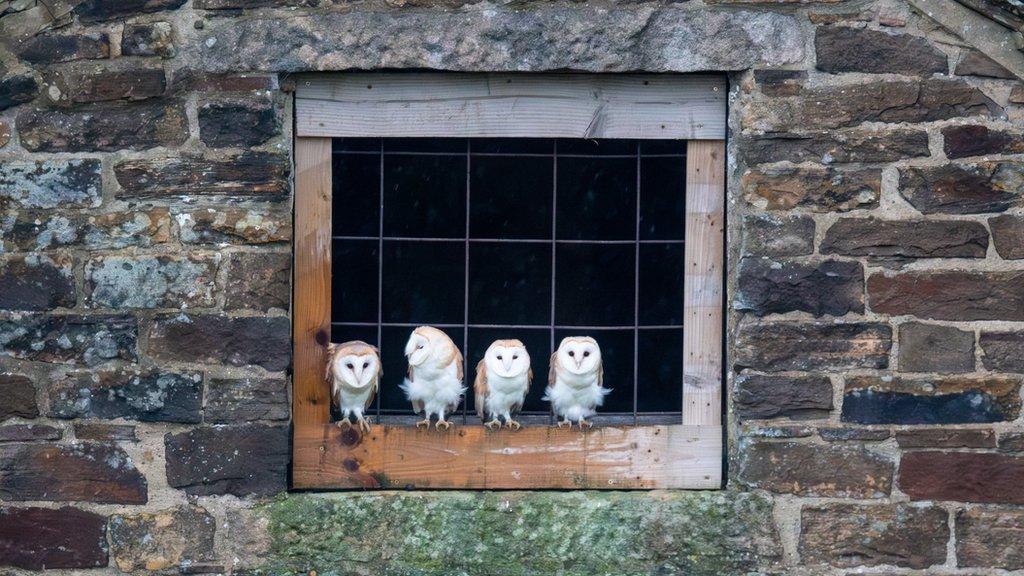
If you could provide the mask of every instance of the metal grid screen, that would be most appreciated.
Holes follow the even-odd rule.
[[[605,386],[613,389],[599,413],[598,423],[680,423],[683,369],[682,349],[686,141],[672,140],[466,139],[340,138],[333,141],[332,340],[360,339],[381,347],[385,375],[374,412],[382,422],[411,421],[412,411],[398,386],[405,374],[404,343],[413,327],[428,324],[443,329],[459,345],[466,359],[466,386],[471,387],[476,364],[493,339],[519,338],[530,352],[535,377],[524,408],[524,421],[551,421],[544,395],[551,352],[565,335],[592,335],[601,345],[605,367]],[[460,408],[464,419],[476,416],[471,389]]]

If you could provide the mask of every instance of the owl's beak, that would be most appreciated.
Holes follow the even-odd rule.
[[[510,372],[512,363],[512,360],[507,358],[502,360],[502,363],[506,373]]]

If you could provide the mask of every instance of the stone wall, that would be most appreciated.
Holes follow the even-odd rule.
[[[1024,569],[1024,426],[1021,419],[1021,376],[1024,372],[1024,85],[994,62],[901,0],[475,3],[458,0],[46,0],[0,0],[0,574],[18,575],[46,568],[77,574],[165,573],[472,574],[844,574],[867,567],[960,575]],[[289,457],[291,72],[385,68],[485,71],[722,71],[730,73],[728,413],[728,489],[701,493],[395,493],[286,496]]]

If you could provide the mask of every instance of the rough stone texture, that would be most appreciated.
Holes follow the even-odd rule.
[[[187,121],[183,104],[172,101],[142,102],[122,104],[99,103],[79,107],[72,111],[49,109],[27,109],[17,116],[17,128],[21,136],[22,147],[34,152],[78,152],[113,151],[122,149],[143,150],[160,146],[172,146],[182,144],[188,136]]]
[[[0,422],[10,417],[35,418],[39,413],[36,397],[36,391],[32,381],[29,377],[20,374],[0,373]]]
[[[278,111],[279,107],[272,99],[244,99],[234,98],[201,103],[199,110],[200,139],[208,146],[212,148],[239,147],[248,147],[261,145],[281,132],[282,120]]]
[[[171,219],[167,208],[155,208],[143,211],[116,212],[94,215],[71,214],[65,215],[46,214],[41,211],[22,211],[0,238],[10,249],[32,251],[64,247],[82,247],[98,250],[110,250],[132,247],[148,248],[156,244],[165,243],[170,239]]]
[[[76,206],[86,207],[99,205],[100,200],[101,178],[101,165],[99,161],[86,159],[74,159],[70,160],[52,160],[33,162],[0,162],[0,209],[13,207],[36,208],[50,208]]]
[[[174,45],[173,28],[169,22],[153,22],[155,23],[132,24],[126,25],[121,39],[121,53],[127,56],[157,56],[165,58],[170,58],[176,55],[177,51]]]
[[[147,422],[200,423],[203,397],[202,375],[197,373],[176,373],[160,371],[123,371],[78,373],[49,382],[48,389],[51,416],[58,418],[102,418],[107,419],[122,418]]]
[[[0,120],[0,148],[2,148],[9,143],[11,139],[12,131],[9,123],[5,121]]]
[[[149,354],[158,359],[209,364],[227,363],[234,366],[257,365],[272,371],[283,371],[290,363],[291,339],[291,325],[286,317],[239,317],[235,318],[219,315],[181,315],[161,316],[156,319],[149,334]]]
[[[0,310],[40,311],[63,307],[67,308],[74,307],[76,303],[76,292],[71,261],[67,257],[56,261],[46,256],[38,255],[29,255],[0,259]]]
[[[1019,378],[1007,376],[916,378],[859,376],[847,377],[842,410],[842,421],[864,424],[936,424],[983,423],[1014,420],[1019,414],[1021,405],[1020,393],[1021,383]]]
[[[105,442],[137,442],[136,430],[135,426],[99,423],[76,422],[74,425],[74,431],[76,439],[81,440],[87,440]]]
[[[123,315],[55,315],[21,315],[15,320],[0,320],[0,352],[15,358],[40,362],[51,362],[92,366],[114,359],[134,361],[137,357],[138,326],[135,318]]]
[[[998,440],[998,447],[1001,452],[1015,453],[1024,452],[1024,432],[1008,432],[1001,434]]]
[[[74,12],[82,22],[92,22],[112,20],[142,13],[149,13],[167,10],[173,10],[182,6],[186,0],[86,0],[75,8]]]
[[[1024,373],[1024,333],[1018,332],[1006,332],[982,331],[979,337],[979,346],[982,352],[982,363],[987,370],[1002,372]]]
[[[260,253],[238,252],[230,255],[228,262],[228,273],[225,291],[225,309],[252,309],[267,310],[273,308],[289,310],[291,295],[291,265],[292,255],[288,253]]]
[[[843,218],[839,220],[828,229],[820,247],[821,253],[848,256],[864,256],[884,258],[985,258],[988,246],[988,232],[983,224],[978,222],[929,220],[891,220]]]
[[[156,571],[181,567],[184,571],[192,564],[212,559],[216,526],[214,518],[205,510],[197,506],[184,505],[152,513],[112,516],[109,525],[112,561],[123,572],[131,572],[139,570]]]
[[[594,574],[683,574],[702,576],[749,573],[760,560],[774,558],[781,553],[771,521],[771,501],[757,494],[722,492],[675,492],[662,493],[656,498],[629,492],[394,492],[325,496],[298,494],[272,502],[259,511],[268,519],[272,542],[266,572],[292,576],[310,573],[354,572],[437,575],[454,573],[517,576],[554,573],[575,576]]]
[[[899,466],[899,488],[913,500],[950,500],[964,502],[1024,504],[1024,493],[1019,488],[1024,480],[1024,457],[989,453],[923,451],[904,454]]]
[[[176,212],[174,216],[178,226],[181,241],[190,244],[254,244],[277,243],[290,241],[292,237],[291,213],[278,209],[208,208],[202,209]]]
[[[771,96],[788,96],[800,93],[803,86],[807,79],[808,75],[806,71],[786,70],[754,70],[754,79],[757,85],[764,94]]]
[[[923,214],[973,214],[1003,211],[1021,202],[1021,191],[1024,186],[1024,164],[1017,162],[980,162],[973,164],[951,164],[935,167],[908,167],[900,170],[900,194]]]
[[[50,98],[60,105],[123,100],[139,100],[156,97],[164,93],[166,88],[164,71],[160,68],[143,68],[109,69],[90,66],[74,72],[67,72],[51,77],[48,84],[59,91],[60,96],[56,99]]]
[[[289,166],[287,156],[274,153],[247,153],[225,160],[216,160],[188,157],[160,160],[129,160],[115,165],[115,175],[122,189],[118,197],[139,199],[183,196],[229,196],[262,198],[278,196],[287,190]]]
[[[62,436],[62,431],[60,429],[45,425],[27,424],[13,424],[11,425],[0,426],[0,443],[20,442],[51,441],[59,440]]]
[[[964,331],[953,327],[913,322],[909,322],[899,325],[899,344],[898,367],[903,372],[940,372],[944,373],[971,372],[975,366],[974,349],[975,337],[973,332]]]
[[[109,445],[85,442],[67,445],[41,444],[17,444],[0,446],[0,499],[11,501],[31,501],[44,500],[61,502],[72,501],[119,504],[145,504],[147,500],[147,481],[124,451]]]
[[[290,413],[290,407],[287,381],[282,379],[262,379],[256,378],[230,379],[212,378],[208,384],[206,395],[205,418],[206,423],[223,424],[243,423],[248,421],[267,420],[275,421],[288,420]]]
[[[899,504],[889,505],[828,504],[804,509],[801,515],[800,553],[803,561],[814,564],[820,563],[840,567],[871,566],[886,565],[922,569],[944,563],[949,536],[948,513],[941,508]]]
[[[955,125],[942,128],[942,132],[945,154],[951,159],[994,154],[1018,154],[1024,152],[1024,135],[1003,130],[997,130],[981,125]]]
[[[806,255],[813,252],[815,225],[813,219],[805,216],[777,216],[772,214],[745,217],[743,222],[744,232],[742,251],[744,255],[775,257],[796,256]]]
[[[1011,103],[1020,104],[1024,103],[1024,85],[1018,84],[1012,87],[1009,97],[1009,100]]]
[[[1005,79],[1015,79],[1014,74],[981,52],[974,50],[968,50],[957,63],[954,70],[954,74],[961,76],[976,76]]]
[[[44,34],[22,41],[18,49],[18,57],[32,64],[48,64],[86,59],[104,59],[110,57],[110,47],[109,36],[105,33],[87,32],[70,35],[60,34]]]
[[[289,432],[287,427],[251,424],[238,426],[202,427],[178,434],[168,434],[165,439],[167,477],[169,485],[194,495],[232,494],[240,496],[249,495],[266,496],[283,491],[287,485],[287,468],[290,461]]]
[[[73,568],[94,568],[107,566],[108,561],[106,530],[106,518],[98,514],[69,507],[54,509],[33,507],[29,508],[2,507],[0,511],[0,565],[30,570]]]
[[[944,320],[1024,320],[1024,272],[907,272],[889,276],[884,273],[873,274],[868,278],[867,289],[870,307],[874,312],[897,315],[911,314],[921,318]]]
[[[927,132],[919,130],[902,130],[883,131],[855,129],[798,134],[775,134],[756,136],[739,136],[738,146],[744,159],[751,164],[789,161],[794,163],[807,162],[817,162],[823,164],[862,162],[868,163],[888,162],[902,159],[929,156]]]
[[[827,377],[812,376],[744,375],[736,378],[733,400],[737,416],[744,419],[767,419],[781,417],[790,417],[796,419],[813,419],[827,417],[833,406],[833,391],[831,382]]]
[[[843,444],[816,445],[793,442],[757,442],[744,447],[741,452],[737,480],[749,488],[768,490],[772,492],[810,496],[863,498],[876,498],[888,495],[892,487],[893,475],[893,463],[888,458],[859,447]]]
[[[39,90],[39,85],[35,78],[27,74],[22,75],[11,75],[6,77],[0,78],[0,110],[4,110],[20,104],[32,101],[36,96]]]
[[[907,34],[893,34],[869,29],[840,26],[817,27],[815,41],[817,69],[831,73],[854,72],[877,73],[889,73],[928,76],[932,74],[944,74],[948,72],[947,56],[923,38]]]
[[[958,564],[966,567],[999,568],[1009,570],[1016,570],[1024,568],[1024,545],[1020,536],[1024,528],[1024,510],[1017,509],[977,507],[958,511],[956,518],[956,552]]]
[[[823,428],[818,430],[819,437],[828,442],[843,442],[847,441],[868,442],[875,442],[885,440],[890,437],[890,431],[882,429],[846,428]]]
[[[815,316],[829,315],[840,316],[850,312],[860,313],[865,309],[863,292],[864,276],[860,263],[835,261],[831,260],[812,264],[793,262],[779,262],[761,258],[748,258],[741,261],[737,283],[737,293],[732,306],[736,309],[751,312],[758,316],[796,311],[807,312]]]
[[[750,103],[742,118],[743,128],[766,132],[780,132],[839,128],[853,126],[866,122],[927,122],[960,117],[1002,117],[1003,110],[978,89],[962,81],[933,78],[920,81],[878,81],[866,83],[805,89],[799,96],[757,100]]]
[[[892,341],[892,330],[887,324],[875,323],[842,323],[822,322],[812,323],[774,322],[765,324],[749,323],[742,324],[735,338],[733,360],[737,370],[748,368],[765,371],[806,370],[842,370],[862,368],[887,368]]]
[[[784,167],[751,171],[743,176],[741,186],[748,201],[755,206],[771,210],[785,210],[793,208],[805,208],[821,212],[844,211],[877,206],[881,188],[881,171],[872,169],[856,170],[837,170],[830,168],[792,168]]]
[[[992,430],[969,429],[937,429],[924,429],[904,430],[896,432],[896,441],[900,448],[908,449],[917,448],[996,448],[996,436]]]
[[[86,286],[89,306],[118,309],[130,308],[211,307],[215,304],[216,276],[219,265],[219,255],[208,256],[198,255],[185,258],[173,256],[152,256],[131,257],[115,256],[95,258],[86,263],[85,270]]]
[[[1007,214],[990,218],[988,222],[992,235],[994,248],[1001,258],[1008,260],[1015,260],[1024,259],[1024,216]]]
[[[757,66],[774,67],[803,60],[805,52],[797,18],[779,13],[713,10],[692,11],[669,5],[656,8],[649,5],[609,9],[561,3],[532,5],[529,10],[503,8],[457,11],[378,11],[327,12],[310,19],[300,15],[216,21],[182,52],[183,58],[213,73],[255,70],[293,71],[392,68],[451,69],[467,71],[574,70],[609,72],[643,69],[653,71],[737,70]],[[402,42],[385,47],[365,39],[369,29],[375,38],[402,38]],[[471,46],[438,39],[475,38]]]

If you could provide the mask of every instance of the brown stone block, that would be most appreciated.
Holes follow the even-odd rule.
[[[131,160],[118,163],[114,169],[116,177],[122,188],[118,196],[122,198],[169,198],[186,196],[219,196],[273,199],[282,195],[288,190],[289,161],[287,156],[273,153],[246,153],[223,160],[188,157],[148,160]]]
[[[67,445],[37,444],[20,444],[0,446],[0,499],[11,501],[73,501],[118,504],[145,504],[147,500],[147,482],[123,450],[110,445],[89,443],[79,443]]]
[[[208,495],[223,494],[267,496],[284,491],[287,487],[287,469],[290,458],[288,427],[250,424],[238,426],[201,427],[179,434],[168,434],[165,438],[168,484],[193,495]]]
[[[772,214],[761,214],[744,217],[742,226],[743,238],[743,254],[747,256],[759,256],[778,257],[807,255],[813,252],[815,229],[814,220],[807,216],[792,216]]]
[[[889,325],[880,323],[841,323],[825,322],[809,323],[787,322],[759,323],[751,322],[741,325],[735,339],[734,362],[737,369],[750,368],[763,371],[815,370],[846,370],[860,368],[887,368],[892,342],[892,331]]]
[[[225,310],[238,309],[268,310],[272,308],[288,310],[290,305],[291,291],[291,263],[292,257],[291,253],[247,252],[237,252],[230,255],[228,261],[228,275],[225,290]]]
[[[817,69],[831,73],[855,72],[874,73],[888,73],[927,76],[937,73],[944,74],[948,72],[947,56],[924,38],[907,34],[892,34],[866,28],[854,28],[842,26],[817,27],[815,41]]]
[[[934,429],[919,429],[896,431],[896,440],[900,448],[906,449],[921,448],[994,448],[996,444],[996,437],[993,430],[983,429],[958,429],[936,428]]]
[[[217,207],[176,211],[175,216],[181,241],[187,244],[234,244],[238,245],[288,242],[292,239],[292,215],[290,210],[271,208],[264,209],[250,208]]]
[[[32,64],[48,64],[87,59],[107,59],[110,55],[109,36],[105,33],[86,33],[64,34],[49,33],[37,35],[22,41],[16,50],[20,58]]]
[[[178,507],[151,513],[112,516],[109,525],[112,561],[123,572],[145,571],[149,572],[173,569],[213,559],[214,538],[216,527],[215,519],[204,509],[194,505],[183,505]]]
[[[990,218],[988,222],[992,234],[994,247],[999,256],[1006,260],[1015,260],[1024,259],[1024,216],[1007,214]]]
[[[824,167],[820,168],[776,168],[748,171],[740,181],[747,201],[756,206],[771,210],[786,210],[794,208],[808,208],[819,212],[844,211],[877,206],[881,187],[881,170],[874,169],[852,170],[839,170]]]
[[[961,271],[939,272],[915,272],[900,273],[890,276],[884,273],[877,273],[870,276],[867,283],[868,298],[871,310],[878,313],[896,315],[912,315],[922,318],[944,320],[994,320],[1017,321],[1024,320],[1024,272],[973,272]]]
[[[740,263],[737,284],[737,292],[733,304],[734,309],[748,311],[758,316],[796,311],[807,312],[815,316],[829,315],[841,316],[851,312],[860,313],[864,311],[864,298],[863,291],[864,279],[863,270],[860,263],[830,260],[816,263],[807,263],[788,261],[774,261],[762,258],[746,258]]]
[[[988,246],[988,232],[980,222],[923,220],[912,221],[904,220],[881,220],[873,218],[844,218],[839,220],[828,229],[819,251],[824,254],[837,254],[847,256],[865,256],[883,258],[985,258]]]
[[[739,481],[747,487],[804,496],[871,498],[883,497],[890,493],[893,475],[893,463],[887,458],[859,447],[843,444],[829,444],[825,445],[790,442],[758,442],[745,447],[740,455]]]
[[[34,152],[76,152],[115,151],[124,149],[141,150],[162,146],[178,146],[188,138],[188,127],[183,104],[178,102],[144,101],[132,103],[99,103],[87,105],[68,110],[27,109],[17,116],[17,125],[23,147]]]
[[[975,337],[973,332],[960,330],[954,327],[911,322],[907,322],[899,326],[899,350],[898,369],[904,372],[939,372],[944,373],[973,372],[975,367]]]
[[[944,563],[949,536],[948,513],[939,507],[921,507],[903,504],[887,505],[827,504],[804,508],[801,513],[800,555],[803,562],[810,564],[827,564],[843,568],[886,565],[922,569]]]
[[[1024,135],[996,129],[992,129],[981,125],[955,125],[942,128],[945,154],[951,159],[994,154],[1018,154],[1024,152]]]
[[[1011,161],[995,161],[970,164],[951,164],[934,167],[910,167],[900,169],[900,193],[907,201],[924,214],[971,214],[1001,212],[1021,203],[1024,186],[1024,163]]]
[[[87,568],[106,567],[108,562],[106,534],[106,517],[94,513],[67,507],[56,509],[2,507],[0,511],[0,565],[30,570]]]
[[[1024,457],[986,453],[926,451],[906,453],[902,456],[899,471],[899,488],[913,500],[931,500],[988,503],[1024,504],[1024,491],[1020,490],[1024,482]]]
[[[34,418],[40,415],[36,399],[36,391],[32,381],[29,377],[20,374],[0,373],[0,422],[10,417]]]
[[[149,354],[158,359],[209,364],[226,364],[235,366],[258,365],[270,371],[281,371],[286,369],[290,363],[291,343],[291,325],[287,317],[229,317],[220,315],[178,314],[156,317],[149,335]]]
[[[742,419],[766,419],[782,417],[788,417],[796,419],[811,419],[827,417],[833,406],[833,388],[829,378],[821,376],[740,375],[736,377],[733,401],[737,416]]]
[[[975,507],[958,511],[956,518],[956,553],[959,566],[964,567],[998,568],[1008,570],[1018,570],[1024,568],[1024,539],[1020,538],[1024,530],[1024,510],[1008,508],[984,507]]]
[[[905,129],[887,131],[854,129],[795,134],[773,134],[754,136],[740,136],[737,140],[741,156],[750,164],[756,164],[786,161],[795,163],[816,162],[824,164],[843,163],[866,163],[889,162],[903,159],[929,156],[928,137],[925,131]]]
[[[979,338],[979,345],[982,351],[982,362],[985,368],[990,371],[1019,373],[1024,372],[1024,333],[1019,331],[999,332],[982,331]]]
[[[16,256],[0,259],[0,310],[42,311],[57,308],[70,308],[76,306],[76,291],[71,259],[67,257],[57,257],[56,261],[45,255],[34,254],[25,256]]]

